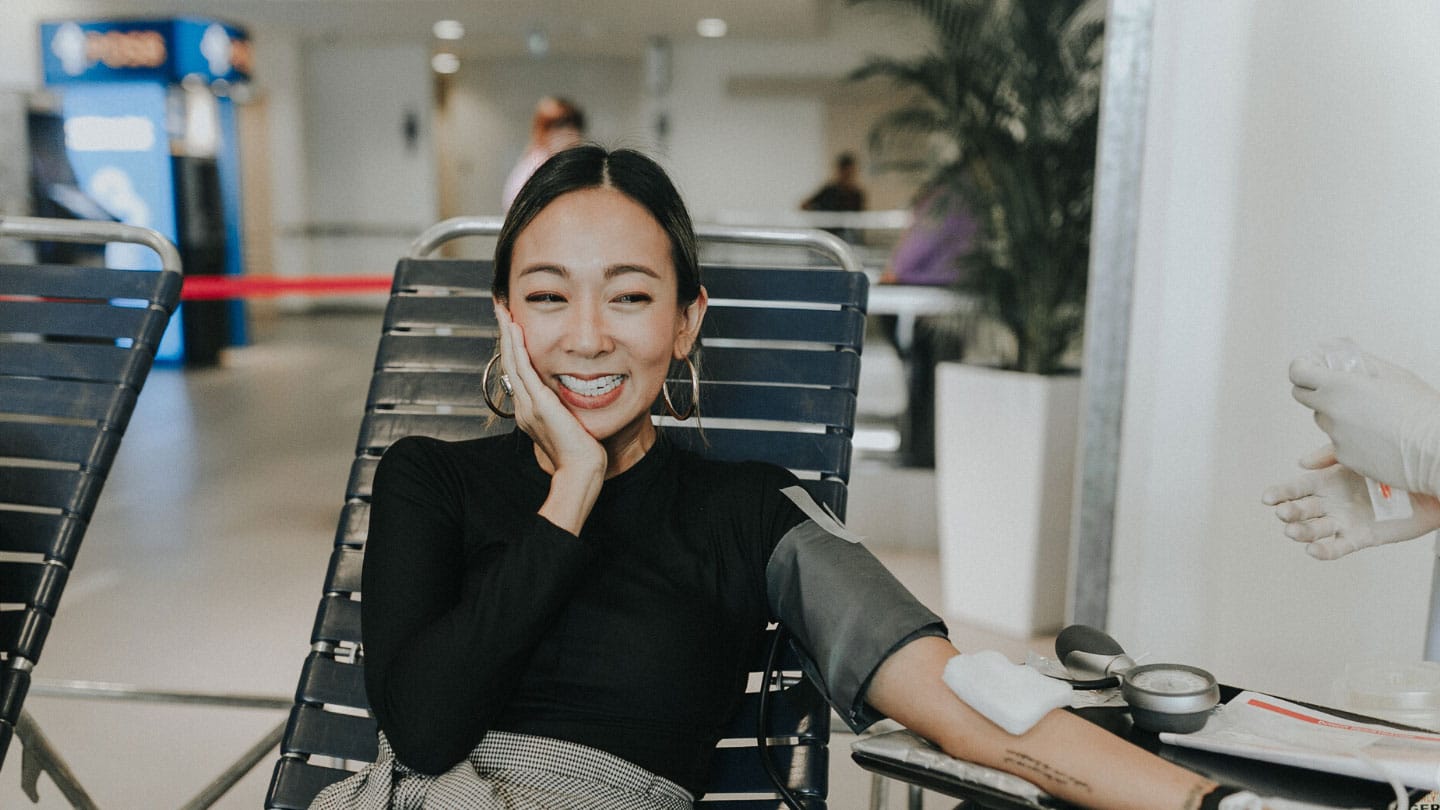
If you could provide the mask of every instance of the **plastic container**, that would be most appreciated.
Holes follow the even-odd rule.
[[[1440,664],[1420,661],[1374,661],[1348,664],[1339,683],[1339,704],[1346,710],[1403,724],[1440,732]]]

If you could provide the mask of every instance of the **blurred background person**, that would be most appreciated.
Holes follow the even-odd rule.
[[[800,204],[802,210],[816,212],[858,212],[866,209],[866,193],[857,181],[858,167],[855,155],[846,150],[836,157],[834,177]],[[860,244],[860,229],[848,227],[828,227],[825,229],[851,244]]]
[[[551,156],[582,141],[585,134],[585,116],[583,110],[571,101],[562,97],[546,96],[537,103],[532,120],[530,140],[525,151],[508,176],[503,189],[502,209],[507,211],[521,188],[535,170]]]
[[[950,287],[962,280],[962,259],[972,250],[978,224],[955,189],[938,184],[922,190],[914,206],[912,224],[902,233],[881,276],[882,284]],[[901,420],[900,463],[905,466],[927,468],[934,467],[934,409],[935,363],[961,359],[964,342],[952,316],[921,316],[915,319],[911,335],[901,335],[897,317],[892,315],[874,316],[879,329],[895,347],[906,368],[907,413]]]
[[[865,193],[856,180],[858,170],[856,158],[852,152],[847,151],[841,153],[835,160],[835,177],[804,201],[801,206],[804,211],[865,211]]]

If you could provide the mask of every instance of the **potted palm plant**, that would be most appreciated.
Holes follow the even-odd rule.
[[[942,186],[949,199],[968,208],[978,224],[974,248],[962,261],[961,287],[979,306],[983,323],[998,324],[1011,348],[985,366],[946,363],[937,368],[936,455],[938,518],[947,613],[1023,638],[1062,622],[1079,386],[1075,368],[1067,366],[1083,327],[1098,116],[1104,8],[1095,0],[850,0],[856,4],[902,6],[927,18],[935,35],[933,47],[910,59],[870,57],[851,79],[887,78],[912,91],[913,99],[881,119],[870,134],[875,166],[922,171],[926,187]],[[956,319],[966,333],[975,334],[976,321]]]

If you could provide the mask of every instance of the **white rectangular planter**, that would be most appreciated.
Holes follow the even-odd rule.
[[[1043,376],[944,362],[936,368],[936,484],[940,554],[945,616],[1021,639],[1058,630],[1064,622],[1072,487],[1078,425],[1080,382],[1078,376]]]

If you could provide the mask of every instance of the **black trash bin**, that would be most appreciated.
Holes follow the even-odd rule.
[[[215,158],[178,155],[172,157],[176,206],[177,245],[185,275],[221,275],[225,273],[226,251],[226,234],[218,164]],[[220,350],[229,343],[229,301],[186,301],[180,308],[183,329],[184,361],[188,366],[210,366],[218,363]]]

